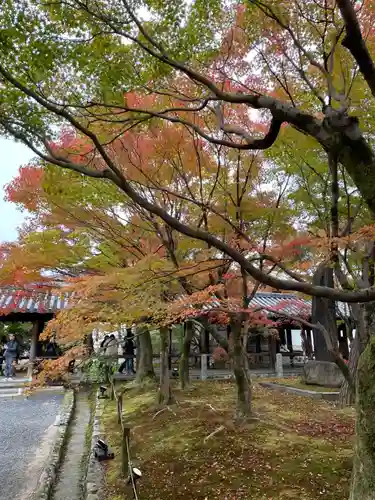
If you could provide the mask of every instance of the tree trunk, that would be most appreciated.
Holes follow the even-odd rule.
[[[184,337],[182,345],[182,349],[179,366],[179,372],[181,389],[185,389],[189,385],[190,381],[189,376],[189,361],[190,347],[193,335],[193,325],[191,321],[186,321],[185,326]]]
[[[373,330],[372,323],[375,312],[371,311],[375,304],[370,303],[368,304],[358,305],[355,311],[355,318],[354,316],[356,330],[356,334],[351,346],[349,357],[349,369],[353,379],[356,380],[356,375],[358,362],[369,340],[375,331],[375,324]],[[355,396],[354,391],[352,391],[345,380],[340,391],[339,401],[342,406],[349,404],[353,404],[355,400]]]
[[[357,413],[356,436],[355,450],[350,500],[374,500],[375,498],[375,400],[375,338],[372,337],[360,358],[358,365],[357,378],[357,386],[356,409]]]
[[[144,327],[137,330],[137,334],[139,341],[139,361],[137,365],[136,376],[136,383],[142,383],[148,379],[154,381],[156,377],[153,366],[153,354],[151,338],[150,333],[147,327]]]
[[[312,297],[312,323],[315,324],[319,323],[324,326],[331,337],[333,342],[337,342],[338,340],[336,320],[335,302],[329,299],[317,297]],[[314,328],[313,333],[315,356],[316,361],[334,361],[331,354],[328,349],[327,345],[321,330]],[[334,287],[333,278],[333,269],[322,264],[318,268],[313,277],[313,284],[319,286],[327,286],[332,288]]]
[[[371,303],[361,306],[363,313],[360,317],[360,326],[357,333],[360,340],[359,345],[360,351],[364,345],[366,346],[360,356],[358,363],[356,382],[356,436],[352,480],[350,495],[349,500],[375,500],[375,384],[375,303]]]
[[[136,356],[136,360],[135,358],[136,365],[136,369],[137,371],[140,364],[140,351],[141,353],[140,344],[140,338],[137,334],[135,338]]]
[[[360,344],[358,332],[354,340],[353,340],[349,356],[348,366],[353,379],[355,381],[358,362],[360,355]],[[340,389],[339,402],[341,406],[352,405],[355,401],[355,395],[352,390],[351,390],[347,380],[345,379]]]
[[[252,395],[250,375],[246,367],[245,357],[241,337],[241,323],[237,323],[232,326],[233,345],[232,350],[232,357],[233,371],[237,387],[237,402],[236,417],[239,419],[244,419],[248,417],[252,414]]]
[[[93,353],[94,349],[93,337],[92,333],[89,333],[85,338],[85,343],[88,355],[92,356],[90,355]]]
[[[248,348],[249,328],[249,321],[245,321],[244,323],[242,341],[244,355],[244,359],[245,369],[247,372],[249,369],[249,363],[248,352],[247,348]]]
[[[169,405],[175,403],[174,398],[172,394],[170,382],[170,376],[168,363],[169,353],[169,332],[168,328],[162,327],[160,330],[160,384],[158,396],[158,403],[162,405]]]

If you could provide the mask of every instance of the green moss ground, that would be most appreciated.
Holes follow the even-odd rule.
[[[324,402],[268,390],[255,384],[254,391],[254,406],[258,419],[240,427],[235,426],[232,419],[235,400],[235,388],[232,382],[196,382],[188,392],[174,391],[179,404],[160,413],[155,405],[156,393],[151,391],[139,393],[134,389],[124,396],[124,415],[132,427],[131,436],[131,452],[135,465],[142,470],[143,476],[139,484],[139,498],[143,500],[197,500],[201,499],[214,500],[283,500],[288,499],[315,500],[320,497],[329,500],[341,500],[347,498],[350,479],[354,422],[353,409],[340,410]],[[121,477],[120,431],[117,423],[115,402],[105,401],[102,422],[108,440],[116,454],[115,460],[106,463],[107,498],[111,500],[121,500],[134,498]],[[221,426],[222,430],[210,438],[206,438]]]

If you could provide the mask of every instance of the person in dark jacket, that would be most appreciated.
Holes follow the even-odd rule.
[[[16,339],[14,334],[9,334],[9,340],[5,347],[5,376],[8,380],[12,380],[14,373],[14,366],[19,355],[19,345]]]
[[[126,360],[120,365],[119,370],[121,374],[125,368],[127,374],[135,374],[134,365],[134,354],[135,346],[134,348],[133,334],[129,328],[127,331],[127,336],[124,343],[122,347],[123,349],[123,354]]]
[[[6,339],[4,338],[5,339],[0,339],[0,375],[2,376],[4,373],[3,368],[4,356]]]
[[[59,347],[54,338],[50,338],[47,343],[45,349],[45,357],[48,358],[54,358],[60,356],[61,352]]]
[[[102,349],[102,353],[105,353],[108,342],[109,342],[110,336],[106,334],[103,340],[100,345],[101,351]]]

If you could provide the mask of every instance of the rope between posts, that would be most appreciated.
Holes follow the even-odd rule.
[[[131,463],[129,437],[127,437],[126,440],[126,445],[128,458],[129,470],[132,486],[134,498],[135,500],[139,500],[138,498],[137,491],[134,479],[133,471]]]
[[[135,500],[139,500],[135,483],[133,471],[131,458],[130,451],[130,444],[129,435],[127,435],[125,440],[126,446],[127,457],[129,473],[131,481],[133,491],[133,495]],[[117,394],[115,390],[113,378],[110,379],[111,389],[117,404],[117,410],[120,422],[120,426],[124,434],[125,426],[123,419],[122,411],[120,414],[118,403],[119,399]],[[120,409],[122,410],[122,404]]]

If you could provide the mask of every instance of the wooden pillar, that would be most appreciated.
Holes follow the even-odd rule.
[[[276,343],[276,353],[280,353],[280,346],[285,344],[285,337],[284,328],[281,326],[279,326],[278,329],[278,337],[279,337]]]
[[[34,321],[32,325],[31,334],[31,338],[30,357],[30,361],[34,361],[36,357],[37,349],[37,345],[39,338],[39,326],[38,321]]]
[[[313,355],[312,337],[312,333],[311,328],[308,328],[304,331],[306,331],[306,354],[309,359],[312,359]]]
[[[256,335],[255,340],[255,347],[256,353],[254,357],[255,362],[255,366],[260,365],[261,365],[262,356],[260,355],[261,351],[261,340],[260,335]]]
[[[287,343],[286,339],[285,328],[284,326],[280,326],[278,329],[279,335],[279,341],[280,345],[286,345]]]
[[[292,338],[291,328],[289,327],[287,327],[286,330],[286,342],[288,350],[291,352],[293,351]]]
[[[204,331],[204,343],[205,349],[204,353],[207,354],[211,353],[210,352],[210,348],[209,333],[208,329],[205,326]]]
[[[287,347],[289,352],[293,353],[292,334],[291,329],[292,331],[291,327],[287,327],[286,330],[286,335]],[[292,368],[294,365],[294,359],[292,355],[290,358],[290,364]]]
[[[270,370],[273,371],[275,370],[276,362],[276,338],[272,335],[270,335],[269,340],[269,350],[270,366]]]
[[[256,353],[260,353],[261,351],[261,340],[260,335],[256,335],[256,339],[255,337],[256,343]]]
[[[32,378],[32,375],[35,361],[37,353],[37,346],[40,334],[43,329],[44,325],[44,323],[39,320],[35,320],[33,323],[31,331],[31,341],[29,361],[29,365],[27,374],[28,378]]]

